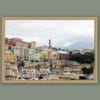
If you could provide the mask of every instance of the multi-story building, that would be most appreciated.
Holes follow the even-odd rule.
[[[37,50],[40,54],[40,59],[43,60],[48,60],[49,58],[48,54],[49,54],[50,49],[49,48],[45,46],[40,46],[42,47],[37,47]]]
[[[92,52],[92,50],[90,49],[81,49],[80,52],[82,54],[84,54],[88,52]]]
[[[15,46],[13,46],[12,49],[14,54],[17,58],[18,60],[23,59],[24,60],[28,60],[28,44],[23,42],[19,42],[15,44],[17,45]]]
[[[35,48],[29,48],[29,61],[33,60],[34,61],[40,61],[40,53],[38,52],[37,51]]]
[[[80,53],[80,50],[74,50],[73,49],[72,54],[75,54]]]
[[[36,48],[36,43],[37,42],[34,41],[30,42],[30,48]]]
[[[17,58],[15,57],[11,51],[12,50],[6,50],[5,53],[5,61],[7,62],[11,62],[15,63],[17,60]]]
[[[58,51],[58,59],[61,60],[67,60],[68,58],[68,52],[66,51],[60,51],[62,50]]]
[[[36,47],[36,42],[34,41],[29,43],[22,40],[23,39],[16,38],[12,38],[10,39],[6,38],[5,41],[5,46],[6,44],[5,49],[10,49],[14,56],[17,57],[17,60],[23,59],[24,60],[28,60],[34,57],[34,58],[39,59],[38,56],[39,58],[39,54],[35,52],[34,51]],[[34,55],[36,56],[33,56]]]

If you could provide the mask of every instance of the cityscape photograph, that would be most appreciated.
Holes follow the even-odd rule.
[[[65,20],[67,19],[61,20],[52,20],[54,19],[48,20],[49,19],[43,20],[39,19],[35,20],[23,20],[13,20],[7,19],[9,20],[5,20],[5,38],[4,43],[5,41],[4,50],[4,57],[5,69],[4,74],[5,80],[25,80],[27,81],[32,80],[33,82],[36,80],[40,81],[47,80],[45,81],[55,80],[59,81],[80,80],[94,80],[95,78],[94,71],[95,73],[95,56],[94,35],[94,20],[75,20],[69,20],[71,19]]]

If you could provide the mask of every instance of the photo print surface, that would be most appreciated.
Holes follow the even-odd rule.
[[[10,17],[6,17],[2,19],[3,27],[3,32],[4,36],[3,41],[3,65],[2,72],[3,82],[10,83],[41,83],[92,83],[97,81],[97,44],[96,40],[97,34],[97,17],[68,17],[49,17],[43,18],[45,17],[30,18],[26,17],[22,18],[16,17],[14,18]]]

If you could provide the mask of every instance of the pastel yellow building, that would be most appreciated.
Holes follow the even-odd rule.
[[[31,48],[36,48],[36,43],[37,42],[33,41],[31,43]]]
[[[16,57],[14,57],[13,53],[9,52],[11,53],[5,53],[5,61],[11,62],[15,62],[14,63],[17,61]]]

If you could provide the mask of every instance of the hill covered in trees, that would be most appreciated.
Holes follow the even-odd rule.
[[[77,61],[77,62],[85,64],[84,63],[92,64],[94,61],[94,53],[93,53],[88,52],[84,54],[76,53],[78,54],[73,54],[69,56],[69,60],[73,61]]]

